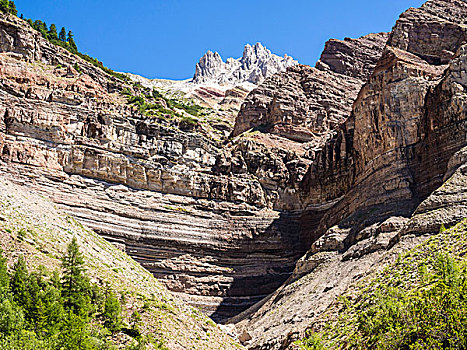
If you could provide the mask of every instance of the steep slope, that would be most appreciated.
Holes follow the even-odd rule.
[[[467,3],[459,0],[431,0],[421,7],[403,13],[390,34],[371,34],[360,39],[329,40],[316,67],[296,66],[269,78],[248,95],[237,118],[232,138],[221,143],[208,126],[183,114],[184,104],[170,105],[170,99],[138,84],[127,84],[51,44],[16,17],[1,17],[0,66],[0,176],[53,200],[56,205],[125,250],[179,296],[200,307],[219,322],[231,317],[243,342],[251,349],[285,349],[312,324],[321,325],[325,312],[346,289],[372,271],[380,271],[396,254],[421,242],[443,224],[456,223],[466,216],[463,165],[465,161]]]
[[[34,271],[41,265],[51,271],[61,266],[60,258],[73,237],[77,239],[85,258],[87,273],[95,283],[105,284],[115,291],[125,294],[124,317],[129,324],[130,315],[136,310],[140,310],[142,318],[141,327],[142,334],[152,334],[163,341],[171,349],[236,349],[240,347],[214,324],[197,310],[190,307],[170,294],[153,276],[127,255],[69,216],[41,197],[30,193],[25,187],[15,185],[8,181],[0,178],[0,202],[1,214],[0,225],[1,247],[11,266],[21,254],[29,263],[29,268]],[[121,333],[119,337],[122,342]]]
[[[0,21],[5,38],[0,48],[0,70],[1,160],[0,172],[5,177],[53,200],[64,210],[109,240],[125,246],[127,252],[163,282],[168,288],[204,310],[216,320],[223,320],[240,312],[274,291],[291,275],[297,261],[311,245],[310,237],[303,234],[300,224],[302,201],[300,184],[315,153],[306,145],[273,134],[243,135],[225,146],[211,136],[204,124],[183,123],[185,116],[166,117],[157,112],[169,108],[165,99],[150,97],[152,102],[146,102],[147,96],[155,93],[136,84],[127,84],[107,75],[97,68],[46,41],[22,21],[11,16]],[[376,35],[346,43],[345,66],[362,67],[382,50],[385,35]],[[326,73],[320,70],[322,81],[326,81]],[[349,76],[360,76],[351,68]],[[360,41],[365,49],[358,54]],[[342,75],[331,71],[329,77]],[[80,67],[81,74],[74,69],[75,64]],[[134,105],[129,101],[138,101],[139,109]],[[332,62],[330,52],[325,61]]]
[[[244,99],[251,90],[255,88],[267,78],[298,64],[292,57],[285,55],[281,57],[272,53],[259,42],[252,46],[248,44],[244,47],[243,56],[237,59],[229,58],[224,62],[218,52],[208,51],[199,61],[196,65],[195,73],[192,79],[182,80],[149,79],[133,74],[127,74],[132,80],[150,88],[155,88],[170,97],[175,97],[193,101],[202,106],[212,109],[212,114],[216,119],[225,122],[216,126],[225,132],[225,138],[231,133],[237,114]]]
[[[233,133],[235,137],[249,129],[261,126],[269,132],[299,142],[307,142],[314,141],[321,137],[322,139],[346,119],[359,90],[370,75],[389,36],[385,33],[367,35],[359,39],[331,40],[327,42],[320,59],[314,68],[302,65],[290,68],[285,72],[274,76],[249,94],[238,115]]]
[[[251,349],[286,349],[309,325],[321,323],[321,314],[352,284],[372,271],[381,269],[398,253],[426,239],[424,235],[438,232],[441,224],[455,224],[467,216],[464,194],[465,180],[460,170],[446,183],[431,195],[465,161],[463,148],[466,144],[466,84],[465,69],[467,33],[465,23],[467,5],[464,1],[432,0],[417,9],[410,9],[401,15],[372,74],[359,93],[350,116],[318,153],[301,184],[306,208],[301,219],[302,236],[308,235],[313,243],[311,250],[298,263],[293,277],[275,293],[253,308],[233,320],[238,323],[239,333],[247,332],[252,338],[248,344]],[[391,249],[401,236],[401,243]]]

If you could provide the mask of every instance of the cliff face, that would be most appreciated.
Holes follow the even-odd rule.
[[[249,94],[242,106],[237,118],[233,133],[235,137],[252,128],[261,127],[269,132],[297,142],[307,142],[314,141],[319,144],[323,142],[327,135],[347,118],[358,92],[370,74],[380,56],[388,36],[384,33],[370,35],[357,39],[331,40],[326,43],[323,53],[315,68],[302,65],[288,68],[287,72],[275,75]]]
[[[6,177],[50,198],[62,208],[111,241],[126,248],[129,253],[170,288],[218,319],[235,314],[273,291],[290,275],[296,261],[305,251],[299,236],[297,214],[274,211],[258,179],[252,174],[219,174],[212,170],[220,156],[222,145],[203,131],[203,127],[185,130],[169,126],[137,111],[118,90],[135,88],[109,76],[97,68],[46,41],[19,18],[1,17],[2,39],[0,43],[0,152],[2,160],[1,173]],[[81,74],[74,69],[75,63],[80,67]]]
[[[467,14],[467,3],[463,1],[436,1],[432,0],[417,9],[410,9],[401,15],[389,37],[387,44],[366,83],[359,92],[348,118],[316,154],[301,184],[301,192],[305,208],[301,220],[302,235],[308,235],[313,244],[310,250],[297,264],[293,277],[274,294],[232,321],[238,322],[239,333],[248,332],[252,339],[249,344],[252,349],[285,349],[308,328],[318,329],[323,323],[321,316],[339,296],[362,278],[392,262],[397,253],[412,247],[438,231],[441,224],[448,226],[455,224],[467,216],[463,191],[465,184],[464,169],[465,165],[467,80],[465,63],[467,36],[465,21]],[[270,314],[272,308],[280,318]]]
[[[176,350],[195,349],[236,349],[243,348],[205,316],[174,296],[148,272],[126,254],[109,243],[65,213],[57,208],[55,204],[32,192],[32,187],[16,185],[2,178],[0,182],[0,247],[11,269],[21,256],[27,261],[29,270],[43,274],[61,270],[61,259],[73,237],[77,240],[85,263],[85,272],[92,283],[121,294],[122,316],[126,324],[131,324],[131,316],[134,311],[139,311],[141,319],[139,326],[142,335],[149,335],[164,342],[165,348]],[[126,347],[130,345],[132,338],[122,332],[118,332],[112,338],[112,345]],[[22,345],[5,345],[5,347],[19,349],[29,346],[31,349],[43,347],[36,342]]]
[[[202,126],[171,125],[137,111],[122,93],[123,88],[138,92],[137,86],[120,81],[48,42],[17,17],[0,18],[0,172],[3,177],[53,200],[60,207],[130,254],[174,292],[222,322],[232,315],[242,340],[252,349],[285,349],[310,326],[319,325],[328,306],[352,284],[391,261],[397,253],[421,241],[441,225],[454,223],[467,215],[463,193],[466,135],[467,3],[459,0],[431,0],[421,7],[403,13],[390,34],[371,34],[360,39],[330,40],[315,68],[299,65],[271,77],[247,96],[236,120],[232,138],[222,144]],[[231,90],[232,98],[242,98],[242,93]],[[81,73],[72,68],[78,63]],[[244,63],[251,68],[254,62]]]

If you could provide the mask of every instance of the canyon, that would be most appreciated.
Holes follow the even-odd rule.
[[[310,329],[319,328],[332,303],[353,285],[393,261],[398,254],[427,239],[444,225],[451,226],[467,217],[466,177],[467,147],[467,2],[463,0],[430,0],[420,7],[404,11],[390,33],[370,34],[357,39],[329,40],[315,67],[301,65],[286,55],[272,75],[246,72],[241,81],[255,84],[251,91],[233,86],[218,99],[235,96],[234,108],[223,113],[211,111],[212,118],[229,119],[221,132],[214,133],[209,122],[183,123],[188,116],[181,108],[173,107],[179,117],[163,120],[139,111],[122,91],[135,97],[160,86],[133,76],[125,82],[51,43],[19,17],[0,15],[0,177],[47,199],[139,262],[174,294],[226,326],[248,349],[288,349]],[[194,80],[203,83],[210,79],[221,83],[229,81],[230,68],[245,65],[251,68],[250,56],[280,60],[259,44],[245,48],[243,61],[224,61],[211,52],[198,63]],[[167,109],[166,100],[156,97],[157,103]]]

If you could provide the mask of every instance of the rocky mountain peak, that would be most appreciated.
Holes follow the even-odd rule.
[[[204,55],[196,65],[196,70],[195,77],[199,76],[209,78],[215,77],[223,69],[224,63],[221,57],[218,52],[213,52],[209,50]]]
[[[258,84],[268,77],[276,73],[284,71],[289,67],[299,64],[292,57],[285,55],[282,57],[274,54],[259,42],[254,45],[247,44],[244,48],[242,57],[237,59],[228,58],[225,63],[217,52],[213,53],[209,51],[202,57],[196,67],[196,71],[192,82],[196,84],[213,83],[223,85],[239,85],[243,83],[247,83]]]

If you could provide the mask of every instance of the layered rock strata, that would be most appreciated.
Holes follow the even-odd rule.
[[[154,118],[143,115],[117,91],[133,88],[64,50],[49,43],[23,21],[15,17],[1,17],[0,66],[0,152],[3,163],[1,173],[12,180],[52,199],[66,211],[128,252],[169,287],[219,320],[243,310],[274,290],[290,276],[296,260],[307,250],[300,237],[296,213],[275,210],[269,195],[253,174],[220,174],[212,170],[218,162],[222,145],[200,129],[184,131],[159,123]],[[266,162],[258,160],[258,170]],[[74,69],[76,64],[80,67],[81,73]]]
[[[57,205],[129,253],[171,289],[221,321],[263,300],[234,319],[243,340],[253,349],[285,349],[311,325],[321,323],[320,316],[345,289],[374,268],[379,269],[399,251],[415,244],[439,227],[440,222],[453,223],[465,214],[464,186],[466,93],[466,2],[458,0],[431,0],[419,9],[411,9],[402,15],[390,34],[372,34],[361,39],[330,40],[315,68],[297,66],[270,78],[248,96],[237,119],[233,138],[224,144],[210,137],[202,128],[176,128],[139,113],[119,91],[133,87],[110,76],[90,64],[45,41],[40,35],[14,16],[0,18],[0,174],[53,200]],[[244,92],[233,90],[230,98],[242,98]],[[81,73],[72,68],[78,63]],[[435,191],[444,181],[446,185]]]
[[[306,329],[318,329],[323,323],[322,316],[338,296],[367,275],[379,270],[394,259],[398,253],[415,245],[439,230],[442,224],[449,226],[467,217],[465,202],[465,168],[467,79],[465,66],[467,41],[465,21],[467,17],[467,2],[452,0],[431,0],[418,9],[410,9],[401,16],[390,35],[388,42],[369,79],[359,92],[349,117],[317,153],[301,184],[303,199],[306,206],[301,219],[302,235],[309,235],[312,246],[309,252],[298,262],[293,276],[276,292],[233,320],[237,325],[239,334],[248,334],[250,349],[290,349],[294,340],[303,335]]]
[[[241,108],[234,127],[233,136],[237,136],[250,129],[259,128],[297,142],[309,142],[313,141],[319,145],[325,140],[327,135],[346,119],[350,113],[352,105],[360,89],[371,73],[379,57],[389,34],[381,33],[366,36],[358,39],[332,40],[328,41],[320,59],[314,68],[302,65],[288,68],[287,72],[278,74],[267,80],[259,87],[250,93]]]

